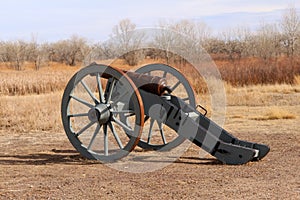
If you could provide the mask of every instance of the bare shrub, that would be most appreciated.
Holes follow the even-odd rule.
[[[290,63],[288,59],[283,57],[283,58],[279,60],[269,59],[267,63],[262,59],[256,58],[252,58],[244,59],[238,62],[224,62],[217,64],[223,79],[231,84],[235,86],[251,85],[256,84],[269,84],[282,83],[286,83],[293,84],[295,75],[299,73],[300,67],[297,63]]]

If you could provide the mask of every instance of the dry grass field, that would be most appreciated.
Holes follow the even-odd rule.
[[[271,152],[263,160],[240,166],[234,166],[222,165],[210,156],[199,157],[199,148],[193,145],[175,162],[162,169],[153,172],[141,173],[133,173],[118,171],[97,162],[84,159],[71,146],[63,130],[60,117],[60,107],[63,90],[67,82],[78,68],[70,68],[55,66],[36,71],[29,69],[19,72],[4,69],[0,70],[0,142],[1,146],[0,159],[0,199],[159,199],[300,199],[300,131],[300,76],[294,77],[294,84],[280,84],[243,86],[235,87],[228,83],[225,84],[227,99],[225,128],[234,135],[243,139],[268,144],[271,148]],[[210,108],[210,98],[206,93],[199,94],[204,101],[200,103]],[[144,152],[136,152],[140,157]]]

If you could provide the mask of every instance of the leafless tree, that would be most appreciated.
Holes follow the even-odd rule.
[[[8,56],[6,52],[6,46],[5,48],[6,44],[6,43],[2,41],[0,41],[0,62],[5,63],[3,62],[7,62],[8,58],[6,57]]]
[[[286,48],[287,57],[288,56],[293,56],[295,52],[296,48],[298,48],[299,44],[297,44],[300,34],[300,17],[296,10],[295,6],[290,6],[285,12],[282,17],[281,25],[282,31],[284,37],[283,39],[283,43]]]
[[[42,66],[48,62],[48,58],[47,54],[49,54],[48,50],[47,45],[46,43],[38,43],[36,39],[33,37],[31,41],[27,44],[26,59],[26,61],[33,62],[35,67],[35,70],[39,70]]]
[[[205,23],[201,22],[195,22],[187,20],[182,20],[178,22],[170,21],[160,21],[159,26],[162,30],[154,39],[154,45],[158,48],[166,51],[159,51],[160,54],[164,53],[164,57],[168,63],[173,62],[179,62],[184,65],[186,61],[185,59],[182,59],[182,56],[187,56],[194,57],[190,54],[195,54],[200,53],[192,50],[200,49],[208,43],[208,40],[211,34],[211,30]],[[176,55],[172,53],[170,53],[174,51],[182,55],[180,56]],[[189,55],[183,55],[188,53],[189,51]]]
[[[88,45],[86,40],[84,38],[77,36],[72,36],[70,39],[66,40],[59,41],[51,45],[51,52],[48,52],[52,54],[53,60],[59,62],[64,63],[70,66],[74,66],[77,65],[77,62],[81,62],[83,61],[85,56],[89,53],[90,49]]]
[[[18,40],[16,41],[2,42],[1,53],[1,60],[7,64],[9,66],[19,71],[23,69],[23,66],[26,60],[26,51],[28,47],[26,43],[27,42],[25,42],[21,40]]]
[[[207,39],[211,37],[211,30],[206,23],[202,22],[195,22],[188,20],[182,20],[178,22],[172,25],[171,24],[171,29],[172,29],[184,35],[190,39],[192,41],[194,41],[194,45],[203,45],[207,40]]]
[[[257,34],[255,38],[256,45],[255,46],[256,55],[259,57],[263,58],[265,61],[269,58],[278,56],[280,49],[280,35],[276,24],[268,24],[262,23],[260,28],[258,29]]]
[[[160,59],[165,59],[168,65],[170,63],[173,55],[170,51],[176,46],[176,43],[178,39],[176,33],[172,32],[171,28],[172,24],[172,23],[165,21],[160,21],[158,25],[158,27],[162,30],[158,32],[153,39],[153,43],[152,45],[157,49],[152,51],[152,56],[157,59],[162,58]]]
[[[225,48],[224,50],[230,60],[232,61],[236,58],[240,59],[242,55],[243,47],[242,48],[243,41],[239,40],[239,39],[236,33],[236,29],[232,28],[225,29],[227,30],[222,31],[219,37],[220,37],[223,42],[224,40],[225,46],[224,44]]]
[[[118,55],[122,57],[129,65],[136,65],[142,57],[141,53],[142,52],[138,50],[141,46],[143,39],[145,39],[145,35],[141,32],[136,31],[136,25],[133,23],[128,19],[125,19],[120,21],[118,25],[114,26],[112,31],[113,33],[111,37],[111,41],[112,41],[109,45],[115,49]]]

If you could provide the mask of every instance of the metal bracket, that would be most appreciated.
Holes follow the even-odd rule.
[[[206,116],[207,112],[207,111],[204,107],[199,104],[195,107],[197,108],[195,109],[200,108],[204,111],[204,114],[202,115]]]

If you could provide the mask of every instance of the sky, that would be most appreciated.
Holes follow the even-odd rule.
[[[151,27],[156,27],[159,21],[167,20],[174,21],[185,19],[204,22],[215,31],[219,31],[226,28],[233,28],[239,25],[248,26],[255,29],[262,21],[273,23],[280,21],[283,11],[290,5],[294,5],[299,11],[300,7],[300,1],[266,0],[164,0],[60,0],[0,0],[0,40],[14,40],[18,39],[29,40],[33,37],[42,42],[62,40],[74,35],[82,36],[93,42],[102,41],[108,39],[114,26],[118,24],[121,19],[129,19],[136,24],[138,28]]]

